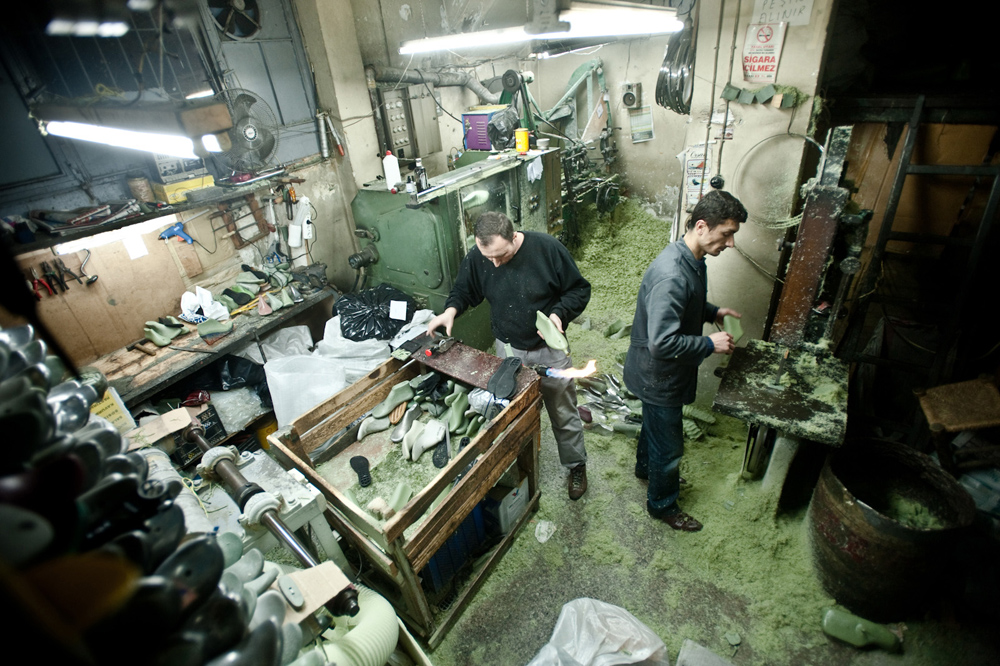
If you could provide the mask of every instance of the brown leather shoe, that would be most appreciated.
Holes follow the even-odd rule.
[[[653,516],[669,525],[673,529],[688,532],[695,532],[699,531],[704,527],[701,523],[683,511],[661,516]]]
[[[585,464],[580,464],[570,469],[568,487],[569,499],[574,500],[580,499],[587,489],[587,481],[586,468]]]

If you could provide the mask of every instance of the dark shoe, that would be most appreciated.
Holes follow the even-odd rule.
[[[587,490],[587,477],[585,464],[580,464],[570,469],[569,480],[569,498],[572,500],[578,500]]]
[[[647,510],[652,517],[665,523],[673,529],[688,532],[695,532],[699,531],[704,527],[701,523],[686,513],[682,511],[664,514],[659,514],[649,509],[649,505],[647,503]]]

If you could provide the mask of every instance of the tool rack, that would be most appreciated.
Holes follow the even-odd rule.
[[[404,508],[383,524],[352,502],[343,484],[333,483],[318,472],[315,465],[329,458],[348,460],[360,449],[360,442],[342,444],[339,450],[329,449],[315,462],[309,455],[385,399],[392,386],[433,369],[453,379],[482,388],[502,361],[458,342],[446,352],[432,357],[403,361],[391,358],[360,380],[299,417],[290,426],[267,437],[278,459],[302,472],[312,484],[324,494],[328,503],[327,520],[367,561],[360,578],[392,602],[399,616],[433,648],[437,646],[531,515],[537,510],[540,494],[538,479],[539,422],[541,402],[537,374],[525,368],[517,375],[517,390],[507,406],[423,488],[418,490]],[[433,611],[422,588],[418,574],[515,461],[529,483],[529,507],[485,560],[478,563],[447,611]],[[433,509],[431,504],[474,459],[476,463]]]

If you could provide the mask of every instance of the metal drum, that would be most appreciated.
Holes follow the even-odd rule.
[[[916,615],[941,592],[944,583],[946,547],[958,530],[968,527],[974,519],[975,505],[966,491],[930,458],[898,443],[869,441],[839,450],[826,460],[809,507],[809,530],[814,563],[824,589],[849,610],[874,621],[893,621]]]

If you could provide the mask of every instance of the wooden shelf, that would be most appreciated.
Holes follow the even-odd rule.
[[[169,207],[151,212],[134,216],[108,224],[87,227],[61,235],[53,235],[42,230],[36,231],[36,241],[22,244],[12,243],[8,246],[12,254],[16,256],[52,247],[72,241],[123,228],[158,218],[191,210],[213,207],[217,204],[245,197],[268,185],[280,177],[288,178],[288,174],[281,174],[273,177],[237,187],[228,187],[222,196],[203,201],[174,204]]]
[[[159,348],[155,356],[150,356],[137,350],[119,349],[100,358],[92,364],[106,376],[110,385],[114,387],[127,407],[131,408],[166,388],[171,384],[198,371],[224,355],[278,328],[296,316],[334,296],[337,291],[330,286],[305,297],[304,301],[289,308],[283,308],[266,317],[253,312],[244,313],[234,317],[234,331],[209,347],[196,333],[176,341],[174,346],[196,350],[186,351],[171,349],[167,347]]]

